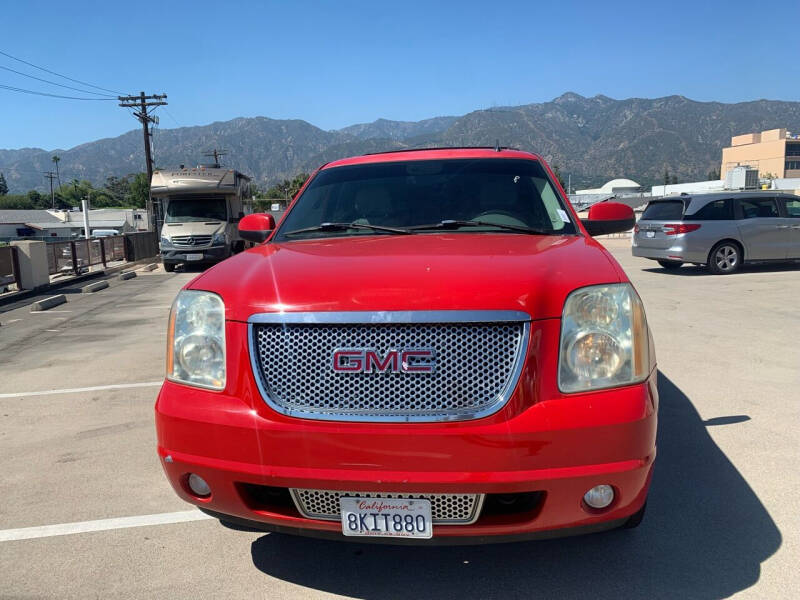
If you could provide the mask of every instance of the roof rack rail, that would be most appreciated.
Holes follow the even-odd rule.
[[[418,147],[371,152],[363,154],[365,156],[375,155],[379,154],[398,153],[433,150],[448,150],[471,149],[478,149],[499,151],[506,150],[523,151],[520,149],[515,147],[503,146],[436,146],[432,147]]]

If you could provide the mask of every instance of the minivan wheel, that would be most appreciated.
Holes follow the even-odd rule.
[[[177,264],[168,262],[164,262],[163,265],[165,271],[168,272],[173,272],[175,269],[176,265]]]
[[[711,273],[716,275],[733,273],[737,271],[741,264],[741,251],[738,245],[733,242],[722,242],[713,247],[709,255],[708,268]]]
[[[674,270],[679,268],[683,265],[683,261],[665,260],[657,260],[658,264],[665,269]]]

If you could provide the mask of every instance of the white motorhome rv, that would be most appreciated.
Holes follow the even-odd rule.
[[[173,271],[178,263],[209,263],[218,262],[244,249],[244,241],[239,237],[237,223],[242,217],[252,211],[248,195],[250,178],[232,169],[202,166],[197,168],[154,171],[151,183],[151,196],[161,202],[164,222],[160,234],[160,246],[162,261],[166,271]]]

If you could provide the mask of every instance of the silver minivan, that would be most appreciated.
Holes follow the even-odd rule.
[[[664,269],[675,269],[686,263],[705,265],[713,274],[728,274],[737,271],[743,262],[800,260],[800,196],[772,191],[736,192],[667,197],[650,202],[635,227],[632,242],[632,252],[634,256],[656,260]]]

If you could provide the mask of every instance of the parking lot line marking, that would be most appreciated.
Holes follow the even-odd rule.
[[[145,306],[134,304],[120,304],[119,307],[122,308],[126,308],[149,309],[158,309],[163,310],[170,309],[172,305],[150,306]]]
[[[14,541],[66,535],[147,526],[170,524],[203,520],[214,518],[197,510],[184,511],[105,519],[41,526],[13,529],[0,530],[0,542]]]
[[[153,387],[157,387],[162,385],[162,381],[149,382],[122,384],[116,384],[79,388],[75,388],[35,391],[29,392],[7,393],[0,393],[0,398],[12,398],[26,396],[37,396],[75,393],[99,391],[119,389]]]

